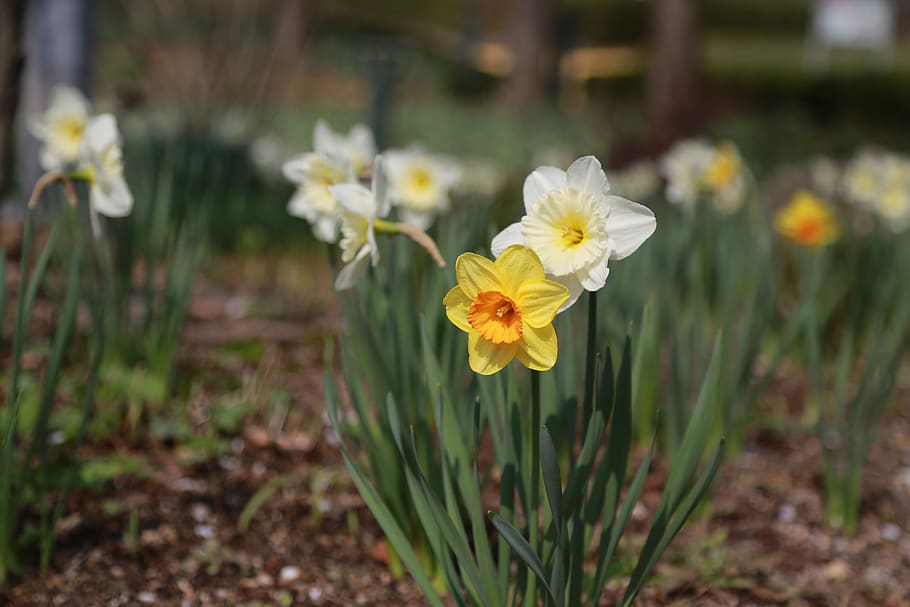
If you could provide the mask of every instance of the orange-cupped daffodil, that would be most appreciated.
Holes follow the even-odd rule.
[[[819,247],[827,245],[835,241],[839,235],[839,227],[835,216],[829,205],[807,190],[799,190],[791,199],[789,203],[778,211],[775,216],[775,229],[782,235],[803,246],[810,247]]]
[[[558,348],[557,337],[551,321],[569,296],[568,288],[546,278],[543,266],[535,251],[520,245],[514,245],[505,249],[495,262],[474,253],[463,253],[456,261],[456,277],[458,284],[447,293],[443,300],[449,320],[468,334],[469,365],[473,371],[483,375],[489,375],[500,371],[515,357],[529,369],[542,371],[552,368],[557,358]]]

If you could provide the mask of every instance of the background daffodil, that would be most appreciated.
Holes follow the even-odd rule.
[[[368,262],[375,267],[379,260],[379,251],[375,236],[375,220],[388,214],[389,208],[381,156],[376,156],[373,166],[371,190],[359,184],[341,184],[330,187],[330,191],[338,200],[343,210],[341,217],[341,237],[342,261],[346,264],[339,273],[335,282],[335,290],[343,290],[351,288],[356,280],[366,271]]]
[[[30,129],[34,136],[44,143],[40,156],[41,167],[47,171],[56,170],[79,163],[81,157],[83,140],[90,115],[90,103],[81,92],[73,87],[58,85],[52,90],[49,105],[44,115],[32,122]]]
[[[555,167],[541,167],[532,172],[525,181],[523,191],[526,214],[520,221],[509,226],[494,238],[491,245],[494,254],[499,255],[510,245],[521,244],[531,248],[539,256],[547,275],[569,288],[570,297],[563,309],[573,304],[583,290],[596,291],[603,287],[609,272],[607,264],[610,259],[622,259],[633,253],[656,230],[656,218],[647,207],[609,193],[609,183],[599,161],[592,155],[574,161],[565,172]]]
[[[505,249],[495,262],[474,253],[463,253],[456,261],[456,276],[458,284],[447,293],[443,300],[449,320],[459,328],[468,333],[469,364],[472,370],[485,376],[501,371],[514,357],[529,369],[542,371],[552,368],[556,361],[558,350],[557,336],[551,320],[570,295],[565,286],[546,279],[543,265],[535,252],[523,246],[514,245]]]
[[[793,196],[788,204],[777,212],[775,216],[775,228],[782,235],[804,246],[811,247],[819,247],[827,245],[835,241],[839,235],[839,227],[833,212],[826,203],[807,190],[800,190]]]

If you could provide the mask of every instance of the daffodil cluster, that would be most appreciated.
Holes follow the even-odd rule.
[[[694,212],[697,202],[704,197],[710,198],[717,210],[726,213],[734,212],[742,206],[746,192],[746,175],[744,162],[738,149],[732,142],[723,141],[715,145],[699,139],[679,142],[672,147],[660,161],[660,170],[666,181],[666,197],[669,202],[679,205],[688,213]]]
[[[132,194],[124,178],[121,138],[115,117],[110,114],[92,115],[90,103],[81,92],[71,87],[59,86],[52,90],[49,106],[44,114],[31,120],[30,130],[43,144],[40,158],[42,166],[46,171],[59,171],[90,182],[90,207],[96,212],[109,217],[123,217],[131,212],[133,204]]]
[[[862,150],[847,165],[843,176],[842,189],[847,200],[855,205],[876,215],[893,231],[900,232],[910,226],[910,158],[882,151]]]
[[[316,123],[313,140],[313,151],[298,155],[284,163],[283,172],[286,178],[298,186],[288,205],[288,213],[305,219],[312,224],[315,236],[322,241],[333,243],[337,241],[346,210],[342,201],[336,194],[335,186],[346,184],[355,185],[362,179],[368,178],[377,150],[372,131],[366,125],[356,125],[346,134],[336,132],[323,120]],[[388,180],[388,202],[397,207],[400,220],[423,230],[429,227],[437,214],[448,209],[450,203],[449,194],[462,174],[457,163],[444,157],[429,154],[416,146],[403,150],[387,150],[383,155],[386,174],[382,180]],[[392,209],[383,205],[380,218]]]

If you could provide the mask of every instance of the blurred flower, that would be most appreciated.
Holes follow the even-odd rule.
[[[342,206],[341,223],[341,237],[342,262],[346,264],[339,273],[335,282],[335,290],[343,290],[351,288],[356,280],[366,271],[368,260],[375,267],[379,260],[379,252],[375,237],[374,221],[388,213],[389,207],[381,156],[376,156],[373,166],[371,189],[358,184],[350,183],[329,186],[330,191]]]
[[[794,194],[787,204],[776,212],[774,222],[776,230],[782,235],[806,247],[821,247],[832,243],[839,237],[839,230],[837,221],[829,205],[807,190],[800,190]]]
[[[650,197],[658,190],[660,183],[660,177],[656,165],[652,162],[645,159],[609,175],[609,181],[611,185],[611,189],[623,195],[633,199],[646,199]]]
[[[848,164],[844,172],[843,185],[845,195],[849,201],[861,206],[872,207],[880,188],[881,178],[879,165],[880,161],[879,154],[868,150],[862,150]]]
[[[82,155],[86,164],[84,171],[91,184],[90,193],[91,206],[99,213],[109,217],[124,217],[132,211],[133,198],[123,175],[123,164],[121,142],[116,120],[112,114],[103,114],[93,118],[86,124],[82,146]]]
[[[722,212],[733,212],[741,207],[745,190],[743,163],[740,153],[733,143],[726,141],[717,145],[714,149],[710,160],[703,174],[702,179],[714,202],[717,209]]]
[[[844,192],[849,201],[879,216],[892,231],[900,232],[910,226],[910,159],[892,153],[863,150],[849,163],[844,176]]]
[[[297,184],[298,188],[288,204],[288,213],[303,218],[312,223],[315,236],[324,242],[333,242],[337,240],[338,225],[341,213],[341,205],[328,187],[345,183],[356,183],[356,178],[350,165],[341,158],[318,152],[310,152],[294,157],[283,164],[283,172],[286,178]]]
[[[459,179],[455,185],[454,190],[460,194],[481,196],[488,198],[494,197],[501,189],[505,181],[505,176],[499,167],[489,160],[481,158],[470,158],[460,161],[461,170]]]
[[[718,211],[728,213],[740,208],[744,199],[745,191],[745,168],[740,153],[734,144],[726,141],[714,146],[702,140],[689,140],[676,143],[660,161],[660,170],[667,182],[665,194],[669,202],[680,205],[687,213],[692,213],[699,198],[704,195],[709,196]]]
[[[349,163],[357,175],[364,175],[370,167],[376,153],[376,147],[373,134],[370,128],[361,124],[355,125],[347,135],[333,131],[326,121],[320,119],[315,125],[314,134],[314,151],[342,158]]]
[[[526,214],[519,223],[514,223],[495,236],[490,247],[497,257],[510,245],[522,244],[532,249],[539,257],[547,274],[568,288],[570,295],[562,309],[569,308],[584,290],[595,291],[603,287],[609,272],[608,263],[609,259],[621,259],[633,253],[656,230],[656,220],[649,208],[609,193],[609,184],[598,160],[591,155],[573,161],[566,172],[554,167],[539,167],[526,178],[523,191]]]
[[[701,140],[690,140],[675,143],[659,162],[660,170],[667,182],[665,194],[667,200],[671,203],[680,205],[686,212],[693,213],[700,192],[701,184],[701,176],[710,162],[713,150],[709,144]]]
[[[447,293],[443,300],[449,320],[468,335],[469,366],[478,373],[486,376],[500,371],[514,358],[530,369],[543,371],[552,368],[556,361],[558,352],[557,335],[551,323],[559,308],[570,295],[564,285],[545,279],[544,269],[538,256],[530,249],[520,246],[511,246],[504,250],[495,262],[474,253],[463,253],[456,261],[456,276],[458,284]]]
[[[436,215],[449,207],[449,192],[461,177],[461,170],[456,162],[447,158],[431,155],[416,148],[411,148],[406,150],[387,152],[385,156],[389,181],[390,193],[393,203],[397,205],[403,221],[425,230],[431,225]]]
[[[82,148],[82,142],[89,119],[90,103],[80,91],[68,86],[58,85],[51,90],[50,103],[43,116],[32,121],[29,129],[35,137],[44,142],[44,146],[41,151],[40,160],[42,168],[47,171],[60,169],[67,165],[75,165],[79,161]]]

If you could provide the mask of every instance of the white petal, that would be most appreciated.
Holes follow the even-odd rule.
[[[301,154],[290,159],[282,165],[282,171],[285,177],[289,180],[296,183],[301,183],[305,178],[309,165],[310,154]]]
[[[336,242],[338,235],[338,222],[336,218],[325,215],[319,215],[313,223],[313,232],[316,238],[324,242],[332,243]]]
[[[348,264],[343,267],[336,278],[335,285],[335,289],[339,291],[351,288],[358,278],[363,275],[369,266],[370,252],[368,247],[364,246],[360,250],[355,258]]]
[[[547,166],[537,167],[526,179],[523,188],[523,195],[526,212],[531,215],[533,208],[541,197],[550,191],[564,188],[567,184],[567,179],[566,172],[555,167]]]
[[[557,282],[565,286],[569,291],[569,298],[559,309],[557,313],[561,313],[571,307],[585,290],[582,284],[574,274],[570,274],[564,276],[558,277],[547,275],[547,279]]]
[[[336,198],[343,208],[362,217],[369,219],[375,218],[376,210],[376,202],[371,191],[359,184],[340,184],[328,187],[331,194]]]
[[[123,217],[129,215],[133,206],[133,197],[124,179],[119,174],[102,178],[93,183],[90,193],[91,204],[98,213],[110,217]]]
[[[427,230],[432,224],[435,218],[435,213],[423,213],[399,207],[399,213],[403,222],[414,226],[422,230]]]
[[[59,169],[65,164],[62,160],[47,147],[43,147],[40,153],[40,163],[42,168],[46,171],[51,171]]]
[[[376,155],[373,162],[371,187],[376,203],[376,216],[381,218],[387,216],[391,209],[391,200],[389,196],[388,181],[386,173],[384,160],[382,155]]]
[[[103,150],[112,145],[119,145],[120,140],[116,120],[112,114],[102,114],[91,119],[86,126],[84,136],[83,142],[87,149],[95,154],[100,154]]]
[[[329,126],[323,119],[319,119],[316,123],[314,130],[314,149],[316,152],[329,153],[336,152],[339,137]]]
[[[507,227],[494,237],[491,243],[491,249],[494,256],[497,257],[509,246],[516,244],[524,245],[524,239],[522,231],[522,226],[521,222],[516,222]]]
[[[609,183],[607,178],[598,159],[593,156],[585,156],[574,161],[568,168],[566,172],[568,186],[593,195],[599,199],[609,192]]]
[[[610,195],[609,200],[611,207],[610,213],[606,221],[606,230],[612,242],[613,251],[611,255],[612,259],[623,259],[638,249],[645,240],[653,234],[656,229],[656,220],[652,211],[647,207],[620,197]]]
[[[576,276],[586,291],[596,291],[602,289],[609,274],[609,269],[606,258],[595,262],[588,267],[577,272]]]

